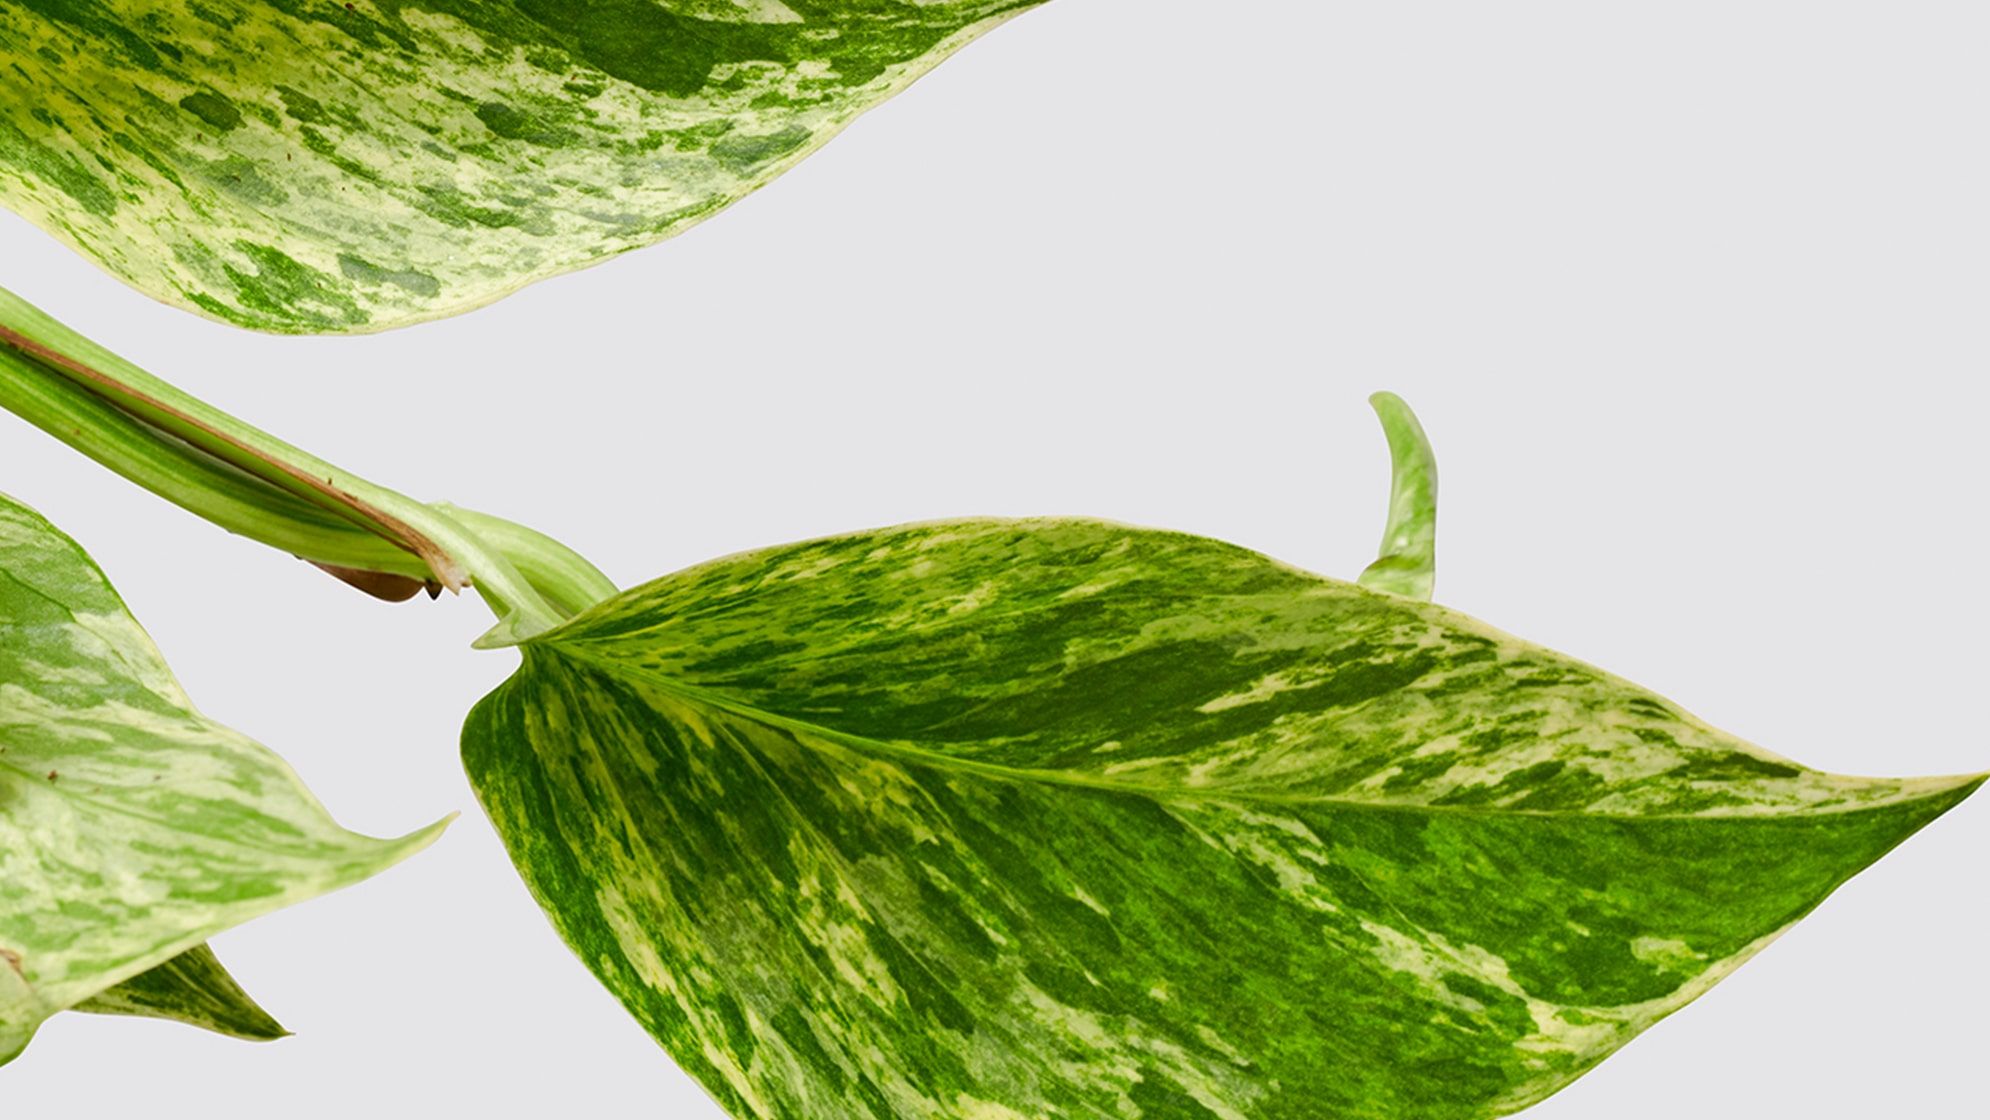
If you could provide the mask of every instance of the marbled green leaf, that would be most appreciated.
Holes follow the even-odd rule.
[[[431,842],[440,824],[391,842],[359,836],[337,826],[289,768],[269,750],[198,714],[99,569],[80,548],[30,509],[0,496],[0,1062],[15,1056],[49,1015],[99,999],[98,1009],[132,1013],[148,1002],[152,1012],[254,1037],[282,1031],[246,999],[200,946],[212,935],[255,917],[369,877]]]
[[[975,37],[1043,0],[216,0],[164,5],[117,0],[25,0],[0,7],[0,200],[150,295],[241,325],[280,332],[365,332],[462,312],[530,283],[675,234],[767,183]]]
[[[732,1115],[774,1118],[1151,1118],[1447,1120],[1505,1115],[1546,1097],[1729,974],[1851,876],[1970,793],[1983,778],[1865,779],[1817,773],[1711,728],[1651,692],[1442,607],[1313,575],[1216,540],[1084,520],[964,521],[882,530],[730,557],[638,588],[523,646],[522,668],[469,717],[463,751],[473,783],[531,888],[585,964]]]
[[[202,944],[76,1004],[74,1010],[98,1014],[149,1017],[179,1021],[219,1033],[252,1040],[269,1040],[283,1037],[289,1033],[242,989],[238,982],[223,967],[210,948]]]

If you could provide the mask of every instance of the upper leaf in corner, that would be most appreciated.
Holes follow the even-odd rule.
[[[396,840],[371,839],[341,829],[273,752],[198,714],[99,569],[77,545],[33,511],[0,495],[0,1063],[16,1055],[45,1018],[69,1008],[175,1018],[246,1037],[272,1037],[282,1031],[245,997],[203,947],[208,938],[249,919],[367,878],[431,842],[441,824]]]
[[[767,183],[972,39],[1043,0],[369,0],[342,4],[211,0],[191,5],[85,0],[0,5],[0,200],[150,295],[238,325],[293,334],[370,331],[455,314],[542,279],[675,234]]]

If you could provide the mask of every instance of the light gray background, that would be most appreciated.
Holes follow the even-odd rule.
[[[148,302],[14,218],[0,219],[0,282],[185,388],[383,484],[508,514],[570,541],[627,584],[735,550],[898,521],[970,514],[1086,513],[1210,534],[1334,575],[1356,574],[1380,535],[1387,457],[1363,396],[1394,387],[1421,409],[1444,468],[1439,599],[1660,690],[1725,728],[1829,770],[1917,775],[1990,768],[1984,713],[1990,534],[1985,508],[1990,221],[1984,9],[1963,3],[1348,3],[1061,0],[978,43],[774,186],[675,242],[536,288],[463,318],[372,338],[305,340],[253,336]],[[161,1023],[61,1015],[3,1077],[10,1117],[650,1116],[702,1120],[720,1115],[563,949],[514,876],[462,778],[454,747],[460,717],[515,661],[466,646],[489,622],[474,600],[380,606],[285,557],[220,533],[108,475],[10,417],[0,417],[0,486],[39,507],[95,552],[205,709],[281,751],[347,825],[384,835],[464,812],[436,848],[376,880],[220,937],[223,959],[299,1036],[260,1048]],[[1766,955],[1529,1117],[1983,1116],[1990,800],[1979,797],[1852,883]]]

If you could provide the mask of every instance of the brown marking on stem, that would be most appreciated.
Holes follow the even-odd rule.
[[[440,584],[432,580],[425,581],[402,575],[338,566],[315,561],[307,562],[347,584],[378,599],[390,602],[404,602],[425,590],[431,599],[437,598],[442,588]]]
[[[274,471],[356,517],[383,538],[424,560],[440,585],[455,591],[467,586],[466,575],[439,545],[415,528],[341,488],[333,482],[278,459],[166,403],[126,385],[108,374],[5,326],[0,326],[0,342],[70,377],[148,427],[165,429],[142,410],[149,410],[168,417]],[[249,471],[274,485],[265,474]]]

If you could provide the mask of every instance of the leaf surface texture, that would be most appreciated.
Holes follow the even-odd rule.
[[[471,714],[463,746],[472,781],[533,890],[582,960],[727,1110],[740,1117],[1478,1118],[1508,1114],[1545,1097],[1737,968],[1853,874],[1964,797],[1981,779],[1857,779],[1817,773],[1712,729],[1650,692],[1441,607],[1316,576],[1206,538],[1078,520],[956,522],[891,529],[745,554],[649,583],[524,646],[522,669]]]

